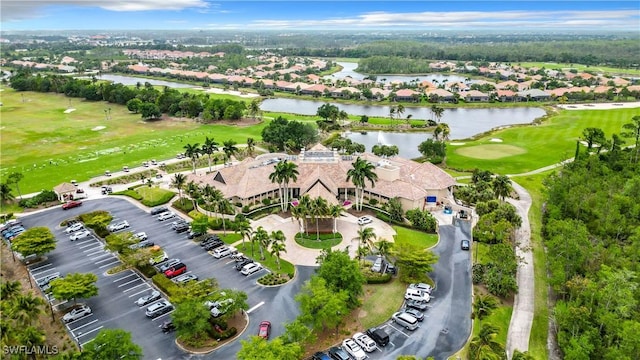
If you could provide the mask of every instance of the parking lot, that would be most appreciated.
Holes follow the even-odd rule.
[[[187,237],[187,232],[178,234],[170,228],[173,220],[159,221],[147,212],[125,200],[113,198],[85,201],[84,206],[64,211],[56,208],[24,217],[23,222],[26,227],[45,226],[52,230],[58,241],[57,248],[48,255],[46,260],[28,267],[35,281],[56,273],[62,277],[70,273],[95,273],[98,277],[99,296],[88,299],[81,299],[77,303],[86,303],[92,310],[92,314],[66,324],[71,335],[80,345],[88,344],[102,328],[121,328],[132,333],[133,340],[143,348],[145,359],[217,358],[234,358],[241,345],[236,341],[208,355],[187,355],[174,344],[175,334],[163,334],[159,327],[163,321],[170,317],[169,313],[154,319],[146,318],[145,310],[149,305],[138,307],[134,302],[140,297],[151,293],[154,289],[150,281],[143,278],[134,271],[129,270],[107,276],[106,271],[120,263],[116,256],[103,249],[103,243],[93,236],[71,242],[65,228],[58,226],[62,221],[86,212],[97,210],[107,210],[114,216],[114,222],[126,220],[131,227],[118,231],[146,232],[149,240],[162,247],[170,258],[178,258],[187,265],[187,272],[197,275],[199,279],[216,278],[220,287],[240,290],[247,293],[249,308],[249,326],[240,338],[247,338],[255,333],[260,320],[269,320],[273,323],[272,336],[279,336],[284,330],[284,323],[292,321],[298,314],[294,297],[303,282],[311,276],[313,268],[299,267],[296,279],[291,283],[281,287],[265,288],[255,282],[269,270],[262,270],[245,277],[233,267],[235,263],[230,257],[216,259]],[[73,304],[54,301],[53,305],[62,310]],[[247,254],[251,250],[247,244]]]

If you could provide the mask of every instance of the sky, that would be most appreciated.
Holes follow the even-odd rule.
[[[309,1],[305,0],[289,1],[264,0],[260,1],[226,0],[1,0],[0,5],[0,31],[17,30],[246,30],[250,31],[275,30],[367,30],[381,31],[402,30],[495,30],[519,32],[530,30],[550,31],[628,31],[640,33],[640,1],[546,0],[531,1],[461,0],[434,1],[430,0],[398,1],[361,0]]]

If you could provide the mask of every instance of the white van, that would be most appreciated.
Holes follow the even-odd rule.
[[[429,302],[430,300],[430,295],[420,290],[416,289],[408,288],[405,293],[405,297],[404,295],[405,300],[415,300],[423,302]]]
[[[408,330],[412,331],[418,328],[419,326],[418,320],[416,318],[409,314],[404,312],[397,312],[392,316],[392,320],[396,323],[404,327]]]

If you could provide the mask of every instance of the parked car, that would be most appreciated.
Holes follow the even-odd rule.
[[[418,328],[419,327],[418,320],[410,314],[400,311],[401,312],[397,312],[392,315],[392,320],[397,324],[407,329],[412,331]]]
[[[404,299],[407,300],[413,300],[425,302],[429,302],[430,300],[430,295],[427,293],[420,290],[409,288],[405,291]]]
[[[392,264],[387,262],[385,265],[386,265],[385,269],[385,273],[392,274],[392,275],[396,275],[397,273],[397,268]]]
[[[38,280],[37,283],[43,292],[48,292],[51,287],[50,282],[55,279],[60,278],[60,276],[57,272],[56,274],[52,274],[44,277]]]
[[[407,306],[405,307],[416,309],[422,311],[426,310],[428,308],[428,304],[426,302],[415,300],[407,300],[405,304]]]
[[[62,318],[65,323],[68,323],[89,315],[93,312],[92,311],[89,306],[85,305],[86,304],[82,304],[77,307],[73,308],[70,312],[66,313]]]
[[[189,226],[187,223],[180,223],[173,229],[178,233],[182,233],[188,231],[190,227]]]
[[[63,210],[67,210],[73,208],[78,207],[82,205],[82,203],[81,201],[77,201],[71,200],[73,201],[69,201],[62,205],[62,208]]]
[[[261,264],[260,264],[256,262],[245,265],[241,271],[241,275],[242,274],[246,276],[250,275],[262,269],[262,268]]]
[[[101,194],[103,195],[107,195],[113,193],[113,191],[112,187],[107,186],[103,185],[101,188]]]
[[[146,309],[145,314],[147,317],[154,318],[169,312],[173,310],[173,305],[169,302],[166,300],[162,300],[150,306]]]
[[[327,353],[321,352],[317,352],[312,356],[312,360],[331,360],[331,359]]]
[[[188,239],[191,239],[204,235],[204,232],[199,231],[195,231],[193,230],[189,232],[187,236]]]
[[[129,248],[134,250],[149,247],[151,247],[155,245],[153,241],[149,240],[144,240],[137,243],[130,245]]]
[[[129,223],[125,220],[126,221],[122,221],[109,225],[107,228],[108,230],[112,232],[119,231],[130,227]]]
[[[170,210],[166,207],[163,206],[159,207],[158,207],[151,209],[150,214],[151,215],[155,216],[165,212],[167,212]]]
[[[216,241],[220,241],[220,239],[217,234],[216,236],[214,233],[214,235],[210,235],[205,238],[200,242],[200,246],[203,247],[208,243],[211,242]]]
[[[237,271],[241,271],[245,266],[254,262],[252,259],[249,259],[247,258],[242,261],[236,263],[235,268]]]
[[[329,350],[329,354],[333,359],[338,360],[350,360],[348,353],[339,347],[331,347]]]
[[[143,296],[139,298],[135,301],[136,305],[140,306],[144,306],[153,302],[160,299],[162,294],[158,291],[154,290],[153,292],[147,295]]]
[[[406,313],[411,315],[416,318],[420,322],[424,320],[424,313],[416,309],[410,308],[405,308],[403,311]]]
[[[259,326],[258,336],[263,338],[267,341],[269,339],[271,327],[271,323],[268,321],[262,321]]]
[[[382,267],[384,262],[382,256],[378,256],[375,261],[371,269],[372,272],[382,272]]]
[[[74,241],[86,238],[92,235],[90,231],[85,229],[85,230],[78,231],[71,234],[70,237],[70,241]]]
[[[378,346],[385,347],[389,342],[389,336],[384,329],[378,328],[370,328],[366,331],[366,335],[370,337],[371,339],[375,341]]]
[[[464,250],[469,250],[470,248],[470,241],[466,239],[465,239],[461,241],[461,249]]]
[[[230,305],[234,303],[234,299],[228,298],[216,302],[215,306],[210,309],[210,312],[213,317],[218,317],[226,313],[229,309]]]
[[[66,233],[70,234],[70,233],[78,231],[84,229],[84,227],[82,223],[74,223],[66,228],[65,231]]]
[[[160,221],[164,221],[172,218],[176,216],[175,215],[173,212],[168,211],[160,214],[157,218]]]
[[[236,253],[231,255],[230,258],[237,262],[241,262],[245,260],[246,258],[242,252],[236,252]]]
[[[343,350],[345,350],[353,359],[358,360],[364,360],[368,357],[364,351],[353,339],[349,338],[344,340],[343,339],[342,346]]]
[[[174,230],[178,227],[184,225],[184,224],[189,225],[187,221],[181,218],[177,219],[177,220],[172,222],[170,226]]]
[[[159,265],[158,267],[160,272],[163,272],[167,270],[173,266],[178,264],[182,262],[181,261],[180,259],[169,259]]]
[[[359,218],[358,217],[357,224],[361,226],[369,224],[373,222],[372,218],[369,216],[363,216]]]
[[[227,247],[225,246],[214,250],[212,256],[219,259],[219,258],[223,258],[237,252],[236,248],[232,246]]]
[[[160,327],[163,333],[169,333],[175,330],[175,326],[172,321],[173,320],[167,320],[169,321],[164,321]]]
[[[178,284],[185,284],[191,281],[197,281],[199,277],[194,274],[190,273],[189,274],[185,274],[178,276],[171,281],[173,281]]]
[[[147,236],[146,232],[140,232],[133,234],[133,237],[141,241],[147,240],[148,236]]]
[[[185,264],[183,263],[179,263],[164,271],[165,276],[168,278],[172,278],[182,274],[186,272],[187,268]]]
[[[223,241],[218,239],[219,240],[211,241],[213,242],[208,242],[204,247],[204,248],[206,251],[210,251],[219,247],[224,246],[224,242]]]
[[[372,352],[377,349],[375,341],[369,337],[369,336],[359,332],[358,332],[353,335],[353,339],[364,351],[368,352]]]
[[[410,289],[416,289],[425,292],[429,294],[431,293],[433,289],[431,285],[424,283],[412,283],[407,287]]]
[[[167,260],[168,258],[168,256],[166,252],[164,252],[161,254],[156,256],[149,259],[149,263],[152,265],[155,265],[163,262]],[[141,243],[137,244],[140,245],[140,244]]]

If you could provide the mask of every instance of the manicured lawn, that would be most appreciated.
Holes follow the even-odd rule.
[[[142,186],[135,189],[135,191],[143,197],[141,202],[145,205],[151,207],[160,205],[165,204],[171,200],[177,193],[157,187]]]
[[[360,310],[367,316],[361,316],[359,319],[363,329],[378,326],[391,318],[391,315],[399,309],[404,301],[403,296],[406,289],[406,285],[402,283],[396,277],[392,281],[386,284],[378,284],[366,285],[363,287],[365,296]]]
[[[561,69],[565,70],[574,69],[581,71],[591,71],[608,73],[615,74],[623,74],[640,75],[640,69],[631,69],[617,68],[597,65],[593,66],[578,64],[559,63],[549,62],[524,62],[522,63],[518,63],[518,65],[529,68],[532,67],[551,69]]]
[[[339,233],[320,234],[319,241],[316,237],[316,234],[310,233],[308,235],[304,233],[298,233],[295,237],[296,243],[304,247],[312,249],[328,249],[339,244],[342,240],[342,235]]]
[[[423,232],[406,228],[401,226],[393,226],[393,228],[397,234],[395,237],[395,243],[400,244],[404,243],[412,245],[423,248],[429,248],[433,246],[437,243],[438,239],[438,234],[430,234]]]
[[[237,242],[242,238],[240,234],[227,232],[227,236],[219,233],[218,235],[222,241],[226,244],[233,244]],[[238,245],[234,247],[238,248]],[[243,250],[238,249],[241,251]]]
[[[466,141],[464,145],[447,147],[447,166],[458,171],[471,170],[477,168],[489,170],[499,174],[515,174],[522,173],[560,162],[574,156],[577,139],[581,136],[583,130],[588,127],[597,127],[602,129],[609,139],[613,133],[620,133],[623,124],[630,122],[632,117],[639,114],[639,109],[615,109],[611,110],[562,110],[539,125],[533,126],[522,126],[501,130],[473,141]],[[522,153],[496,159],[490,157],[481,158],[474,152],[482,150],[487,145],[497,145],[491,138],[498,138],[502,140],[501,145],[508,145],[526,150]]]
[[[14,171],[23,173],[24,178],[20,184],[21,191],[25,194],[51,188],[63,182],[73,179],[81,181],[103,174],[105,170],[118,171],[123,166],[137,166],[143,161],[154,159],[161,160],[175,157],[176,153],[183,152],[186,143],[202,143],[207,135],[219,142],[231,139],[243,144],[249,136],[260,140],[260,133],[266,122],[254,126],[204,125],[191,121],[164,120],[148,122],[141,121],[140,115],[129,113],[126,107],[104,102],[91,102],[58,94],[27,92],[16,92],[12,89],[3,87],[2,97],[3,105],[0,109],[2,121],[2,141],[0,145],[1,178]],[[110,120],[105,120],[104,111],[110,108]],[[73,112],[64,113],[69,108],[75,108]]]
[[[252,255],[251,247],[251,243],[247,243],[246,249],[244,252],[241,247],[236,247],[239,251],[243,252],[244,255],[254,260],[262,265],[269,270],[274,273],[291,274],[295,274],[295,268],[293,264],[285,260],[280,259],[281,269],[278,269],[278,266],[276,262],[276,258],[267,251],[264,252],[265,258],[263,261],[260,257],[260,252],[259,248],[257,244],[254,245],[254,250]],[[262,277],[266,273],[262,273]]]

